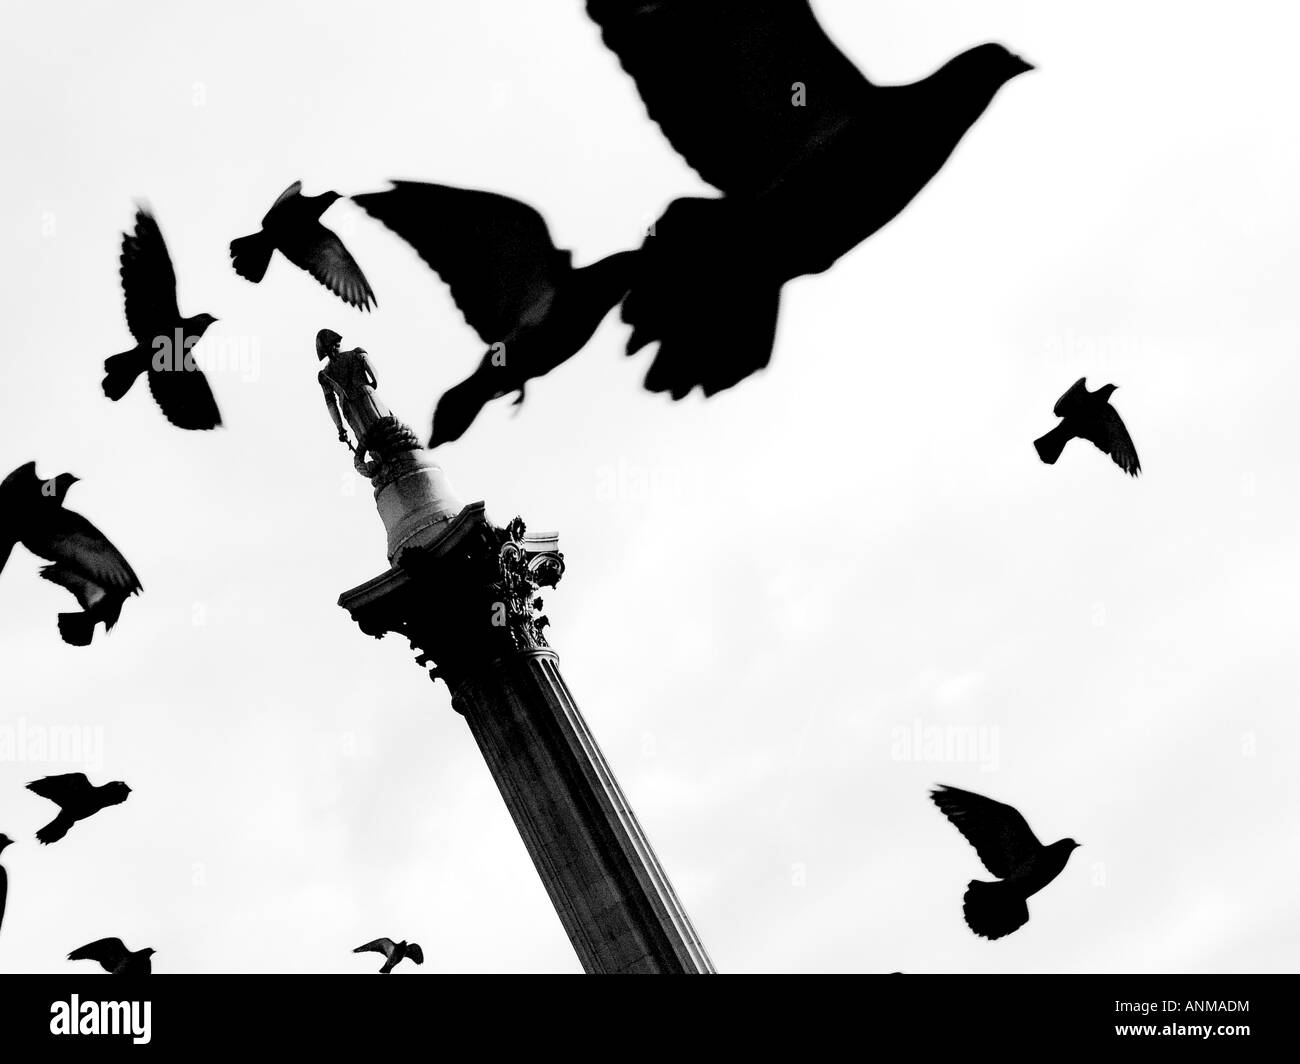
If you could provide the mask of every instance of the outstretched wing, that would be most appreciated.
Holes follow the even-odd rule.
[[[41,577],[70,591],[84,610],[89,610],[103,600],[106,594],[104,589],[81,573],[61,564],[43,566],[39,573]]]
[[[68,956],[68,960],[81,960],[88,959],[98,962],[108,970],[113,970],[126,958],[129,952],[122,941],[117,938],[104,938],[85,945],[71,952]]]
[[[358,947],[353,950],[354,954],[368,951],[380,953],[387,957],[391,957],[395,946],[394,941],[387,937],[377,939]]]
[[[377,305],[372,289],[356,261],[335,233],[317,222],[312,230],[312,237],[303,247],[289,245],[284,249],[287,256],[345,302],[362,310],[369,310],[372,304]]]
[[[873,86],[825,34],[806,0],[587,0],[588,14],[600,27],[604,41],[634,80],[649,114],[674,147],[706,181],[730,195],[754,194],[770,186],[790,164],[861,112]]]
[[[559,280],[571,271],[571,255],[556,248],[541,214],[522,202],[498,194],[429,183],[394,181],[392,190],[352,197],[365,210],[413,246],[422,259],[444,280],[463,316],[484,342],[491,344],[505,340],[524,321],[541,315],[549,305]]]
[[[36,465],[35,461],[30,461],[12,471],[0,483],[0,498],[12,494],[32,494],[33,489],[39,489],[41,482],[36,472]]]
[[[1117,411],[1107,403],[1101,414],[1096,432],[1087,436],[1100,450],[1109,455],[1116,464],[1125,472],[1135,477],[1139,474],[1141,467],[1135,447],[1128,431]]]
[[[277,198],[272,205],[263,219],[263,225],[266,225],[271,218],[276,208],[280,206],[286,201],[301,194],[302,184],[302,180],[297,180],[285,189]]]
[[[28,784],[27,789],[40,796],[53,801],[61,807],[82,802],[93,789],[87,777],[82,773],[72,773],[55,776],[48,776]]]
[[[964,790],[942,785],[931,793],[932,800],[971,844],[990,873],[1004,879],[1018,866],[1041,850],[1041,845],[1020,813],[1010,806]]]
[[[1074,409],[1078,408],[1081,403],[1088,395],[1085,377],[1078,380],[1060,397],[1054,406],[1053,411],[1054,415],[1061,417],[1068,416]]]
[[[125,300],[125,312],[129,329],[139,344],[151,345],[157,336],[170,337],[180,318],[177,301],[175,272],[157,222],[145,208],[138,208],[134,233],[123,234],[120,271]]]
[[[200,368],[186,369],[180,368],[149,369],[147,376],[150,391],[163,414],[176,427],[189,430],[206,430],[218,427],[222,423],[219,409],[207,378]]]
[[[130,594],[142,590],[139,580],[122,554],[94,525],[81,515],[71,510],[62,509],[51,526],[47,537],[40,541],[33,540],[27,544],[34,553],[49,561],[63,564],[85,575],[104,588]]]

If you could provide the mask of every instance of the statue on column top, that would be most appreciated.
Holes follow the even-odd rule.
[[[377,375],[364,349],[341,350],[341,335],[324,328],[316,336],[316,355],[323,364],[317,378],[339,439],[353,451],[353,463],[357,472],[371,481],[380,515],[388,532],[389,563],[395,564],[408,547],[428,545],[463,508],[437,462],[426,452],[412,430],[397,418],[377,394]],[[349,427],[356,443],[349,438]]]

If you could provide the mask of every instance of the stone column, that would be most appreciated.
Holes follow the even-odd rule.
[[[391,631],[405,636],[432,677],[448,683],[455,707],[465,718],[580,960],[587,973],[712,973],[709,957],[577,706],[542,632],[548,625],[537,590],[557,584],[565,565],[555,537],[529,535],[518,517],[504,530],[486,520],[481,502],[464,507],[429,544],[406,546],[389,572],[342,595],[339,601],[364,631],[378,638]]]

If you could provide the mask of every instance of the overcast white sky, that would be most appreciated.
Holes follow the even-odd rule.
[[[722,397],[674,404],[639,387],[648,357],[623,358],[625,329],[613,314],[582,355],[531,388],[520,415],[499,402],[441,459],[463,497],[561,534],[569,571],[545,602],[566,676],[720,971],[1277,971],[1297,967],[1297,777],[1295,396],[1300,388],[1300,146],[1294,12],[1285,4],[820,1],[826,28],[873,80],[909,82],[981,40],[1002,40],[1041,68],[1006,87],[939,176],[903,216],[824,275],[788,285],[772,368]],[[17,759],[0,763],[0,829],[14,837],[0,971],[68,972],[67,951],[102,935],[157,949],[156,972],[371,971],[378,963],[348,951],[381,934],[422,942],[428,971],[578,971],[573,953],[464,723],[400,641],[361,636],[335,598],[385,568],[383,526],[328,422],[314,378],[313,334],[327,326],[370,351],[388,402],[424,434],[438,393],[474,366],[482,346],[414,252],[348,202],[328,212],[379,294],[376,314],[354,312],[281,259],[255,287],[230,270],[226,249],[292,180],[351,195],[401,176],[505,191],[539,207],[580,264],[631,245],[671,197],[708,191],[659,133],[579,3],[237,3],[21,6],[8,14],[0,71],[7,149],[0,287],[6,294],[0,474],[28,460],[84,478],[68,498],[124,550],[146,586],[111,635],[82,650],[59,641],[54,616],[71,602],[19,548],[0,578],[1,733],[84,726],[103,740],[92,780],[126,779],[135,793],[46,850],[31,838],[54,808],[21,788],[32,778],[85,767]],[[177,266],[182,311],[220,317],[196,352],[208,364],[227,427],[209,435],[171,429],[141,386],[116,406],[99,393],[102,358],[129,346],[117,277],[119,242],[137,197],[152,203]],[[980,862],[925,794],[941,781],[1016,804],[1045,842],[1069,835],[1085,844],[1013,937],[989,944],[965,929],[960,896]],[[1078,442],[1050,469],[1032,451],[1060,392],[1084,374],[1093,388],[1112,380],[1146,471],[1136,482]],[[983,756],[931,763],[905,739],[919,729],[983,740]]]

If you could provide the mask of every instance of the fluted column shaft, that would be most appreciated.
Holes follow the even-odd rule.
[[[489,525],[479,504],[469,506],[433,551],[406,553],[401,567],[343,595],[339,601],[369,635],[400,631],[453,692],[453,706],[464,716],[586,973],[712,973],[709,957],[560,673],[557,654],[546,645],[537,588],[557,582],[564,566],[553,537],[527,537],[518,519],[505,531]]]

